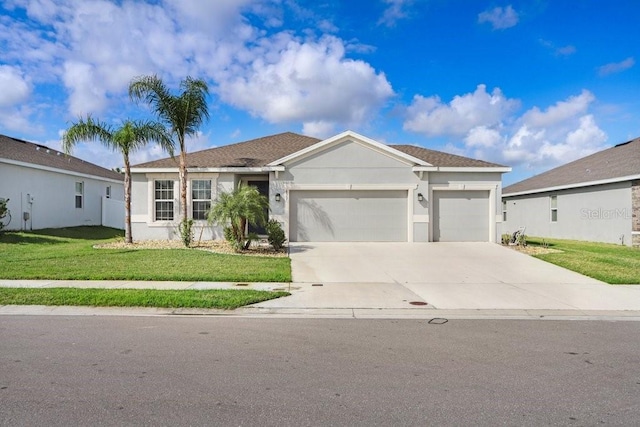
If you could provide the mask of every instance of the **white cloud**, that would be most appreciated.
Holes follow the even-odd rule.
[[[31,93],[31,86],[28,80],[17,67],[5,65],[0,65],[0,92],[3,96],[0,96],[0,108],[10,107],[23,102],[28,98]]]
[[[305,135],[314,137],[322,139],[327,138],[335,134],[336,127],[333,122],[321,121],[312,121],[308,122],[304,122],[302,132]]]
[[[600,76],[604,76],[612,74],[621,72],[633,67],[635,65],[635,61],[633,57],[629,57],[624,60],[620,62],[614,63],[609,63],[598,68],[598,72]]]
[[[264,29],[274,12],[289,8],[302,20],[307,19],[327,30],[338,30],[330,23],[294,5],[251,0],[230,0],[215,2],[168,0],[157,2],[125,2],[69,0],[14,0],[11,6],[26,8],[28,14],[37,24],[0,20],[0,42],[7,45],[6,56],[29,72],[35,82],[62,82],[67,91],[68,119],[84,114],[106,115],[115,104],[127,101],[127,86],[133,76],[157,72],[171,87],[186,75],[204,76],[222,101],[273,123],[298,122],[309,129],[324,121],[327,126],[356,125],[371,117],[394,93],[385,76],[363,61],[348,59],[344,41],[334,36],[316,37],[303,29],[300,35],[287,31],[271,33]],[[370,47],[350,44],[348,48],[360,52]],[[40,52],[38,42],[45,47]]]
[[[566,56],[574,54],[577,51],[574,45],[566,45],[566,46],[560,47],[555,50],[556,54],[559,55]]]
[[[35,130],[38,126],[33,124],[30,118],[33,112],[32,108],[28,102],[32,95],[32,85],[30,79],[24,75],[22,71],[17,67],[6,65],[0,65],[0,125],[10,130],[24,132]]]
[[[584,113],[595,99],[594,94],[584,89],[579,96],[570,96],[567,100],[557,102],[542,112],[538,107],[533,107],[522,116],[522,120],[529,125],[533,127],[542,127],[553,126],[563,122],[579,114]]]
[[[366,62],[346,58],[343,42],[336,37],[326,36],[317,41],[301,41],[289,34],[279,34],[276,38],[267,40],[258,48],[250,52],[253,56],[248,66],[218,78],[220,98],[225,102],[248,111],[273,123],[296,122],[328,122],[348,125],[362,123],[383,105],[394,93],[384,74],[378,73]]]
[[[596,124],[594,116],[587,112],[589,106],[595,99],[592,94],[584,90],[581,95],[569,97],[566,101],[559,101],[542,112],[538,107],[534,107],[520,117],[517,127],[504,148],[502,154],[505,161],[513,165],[523,164],[532,169],[548,169],[590,154],[604,148],[607,136]]]
[[[445,136],[456,142],[462,154],[512,166],[524,165],[532,169],[548,169],[602,149],[608,136],[598,127],[594,116],[588,112],[596,97],[591,92],[584,90],[579,94],[556,102],[545,108],[534,106],[520,115],[516,114],[517,101],[505,97],[499,89],[494,89],[492,96],[487,94],[483,85],[479,85],[475,92],[457,96],[448,104],[443,104],[437,96],[425,97],[417,95],[407,110],[408,114],[404,127],[409,130],[431,136]],[[454,145],[450,142],[449,148]]]
[[[457,135],[461,136],[467,134],[470,130],[479,126],[493,126],[499,123],[519,106],[519,100],[509,99],[504,96],[499,88],[495,88],[490,94],[486,92],[486,86],[480,83],[474,92],[454,97],[449,104],[444,104],[438,96],[426,97],[415,95],[411,104],[407,109],[407,119],[404,124],[404,129],[432,136],[441,135]]]
[[[398,20],[406,18],[408,15],[407,9],[413,2],[413,0],[384,0],[382,1],[389,6],[384,10],[383,14],[379,20],[377,25],[383,25],[389,27],[395,26]]]
[[[485,126],[478,126],[470,130],[464,140],[467,146],[472,147],[492,147],[497,145],[503,139],[499,131],[495,129],[488,128]]]
[[[532,169],[542,168],[546,170],[556,166],[591,154],[604,148],[607,136],[597,125],[593,116],[588,114],[583,116],[573,117],[565,124],[564,129],[554,127],[546,128],[533,128],[526,124],[521,125],[509,140],[503,152],[504,159],[511,164],[523,164]]]
[[[569,45],[558,47],[552,42],[548,40],[543,39],[539,39],[540,44],[549,49],[553,51],[556,56],[568,56],[576,53],[577,49],[573,45]]]
[[[482,12],[478,15],[478,23],[490,23],[494,30],[510,28],[516,25],[519,19],[517,12],[513,9],[511,5],[504,8],[498,6],[491,10]]]

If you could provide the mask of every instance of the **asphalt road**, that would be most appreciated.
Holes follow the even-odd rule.
[[[577,425],[636,425],[640,419],[640,322],[560,321],[454,320],[438,325],[426,321],[148,317],[93,317],[1,316],[0,321],[0,425],[234,425],[238,426],[373,425]]]

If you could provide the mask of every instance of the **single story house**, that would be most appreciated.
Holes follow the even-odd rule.
[[[322,140],[289,132],[187,154],[189,216],[196,221],[195,237],[221,238],[221,228],[206,226],[206,212],[219,192],[232,190],[241,183],[255,186],[269,199],[270,207],[269,215],[281,223],[288,239],[293,242],[354,241],[426,242],[431,241],[481,241],[496,242],[499,229],[502,173],[510,171],[509,167],[409,145],[387,145],[350,131]],[[168,158],[132,166],[132,230],[137,239],[178,239],[177,225],[180,219],[177,159]]]
[[[8,205],[11,215],[11,222],[6,224],[8,217],[4,221],[7,230],[26,230],[91,225],[105,225],[124,229],[124,192],[123,175],[39,144],[29,142],[7,136],[0,135],[0,198],[9,200]]]
[[[640,246],[640,137],[548,171],[504,188],[502,197],[503,205],[503,232],[513,232],[521,227],[526,227],[526,234],[533,236],[603,242],[636,246]]]

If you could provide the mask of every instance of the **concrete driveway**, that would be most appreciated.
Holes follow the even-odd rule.
[[[263,307],[302,308],[426,308],[421,303],[428,303],[427,307],[444,309],[605,310],[640,310],[640,286],[612,286],[498,245],[489,243],[321,243],[307,244],[291,244],[293,283],[296,292],[290,297],[258,304]]]

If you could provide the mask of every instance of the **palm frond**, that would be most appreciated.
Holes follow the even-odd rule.
[[[77,122],[72,125],[63,135],[62,140],[62,147],[64,152],[69,154],[77,143],[88,141],[98,141],[109,147],[112,146],[114,132],[112,127],[98,120],[94,120],[89,114],[85,120],[81,116]]]

